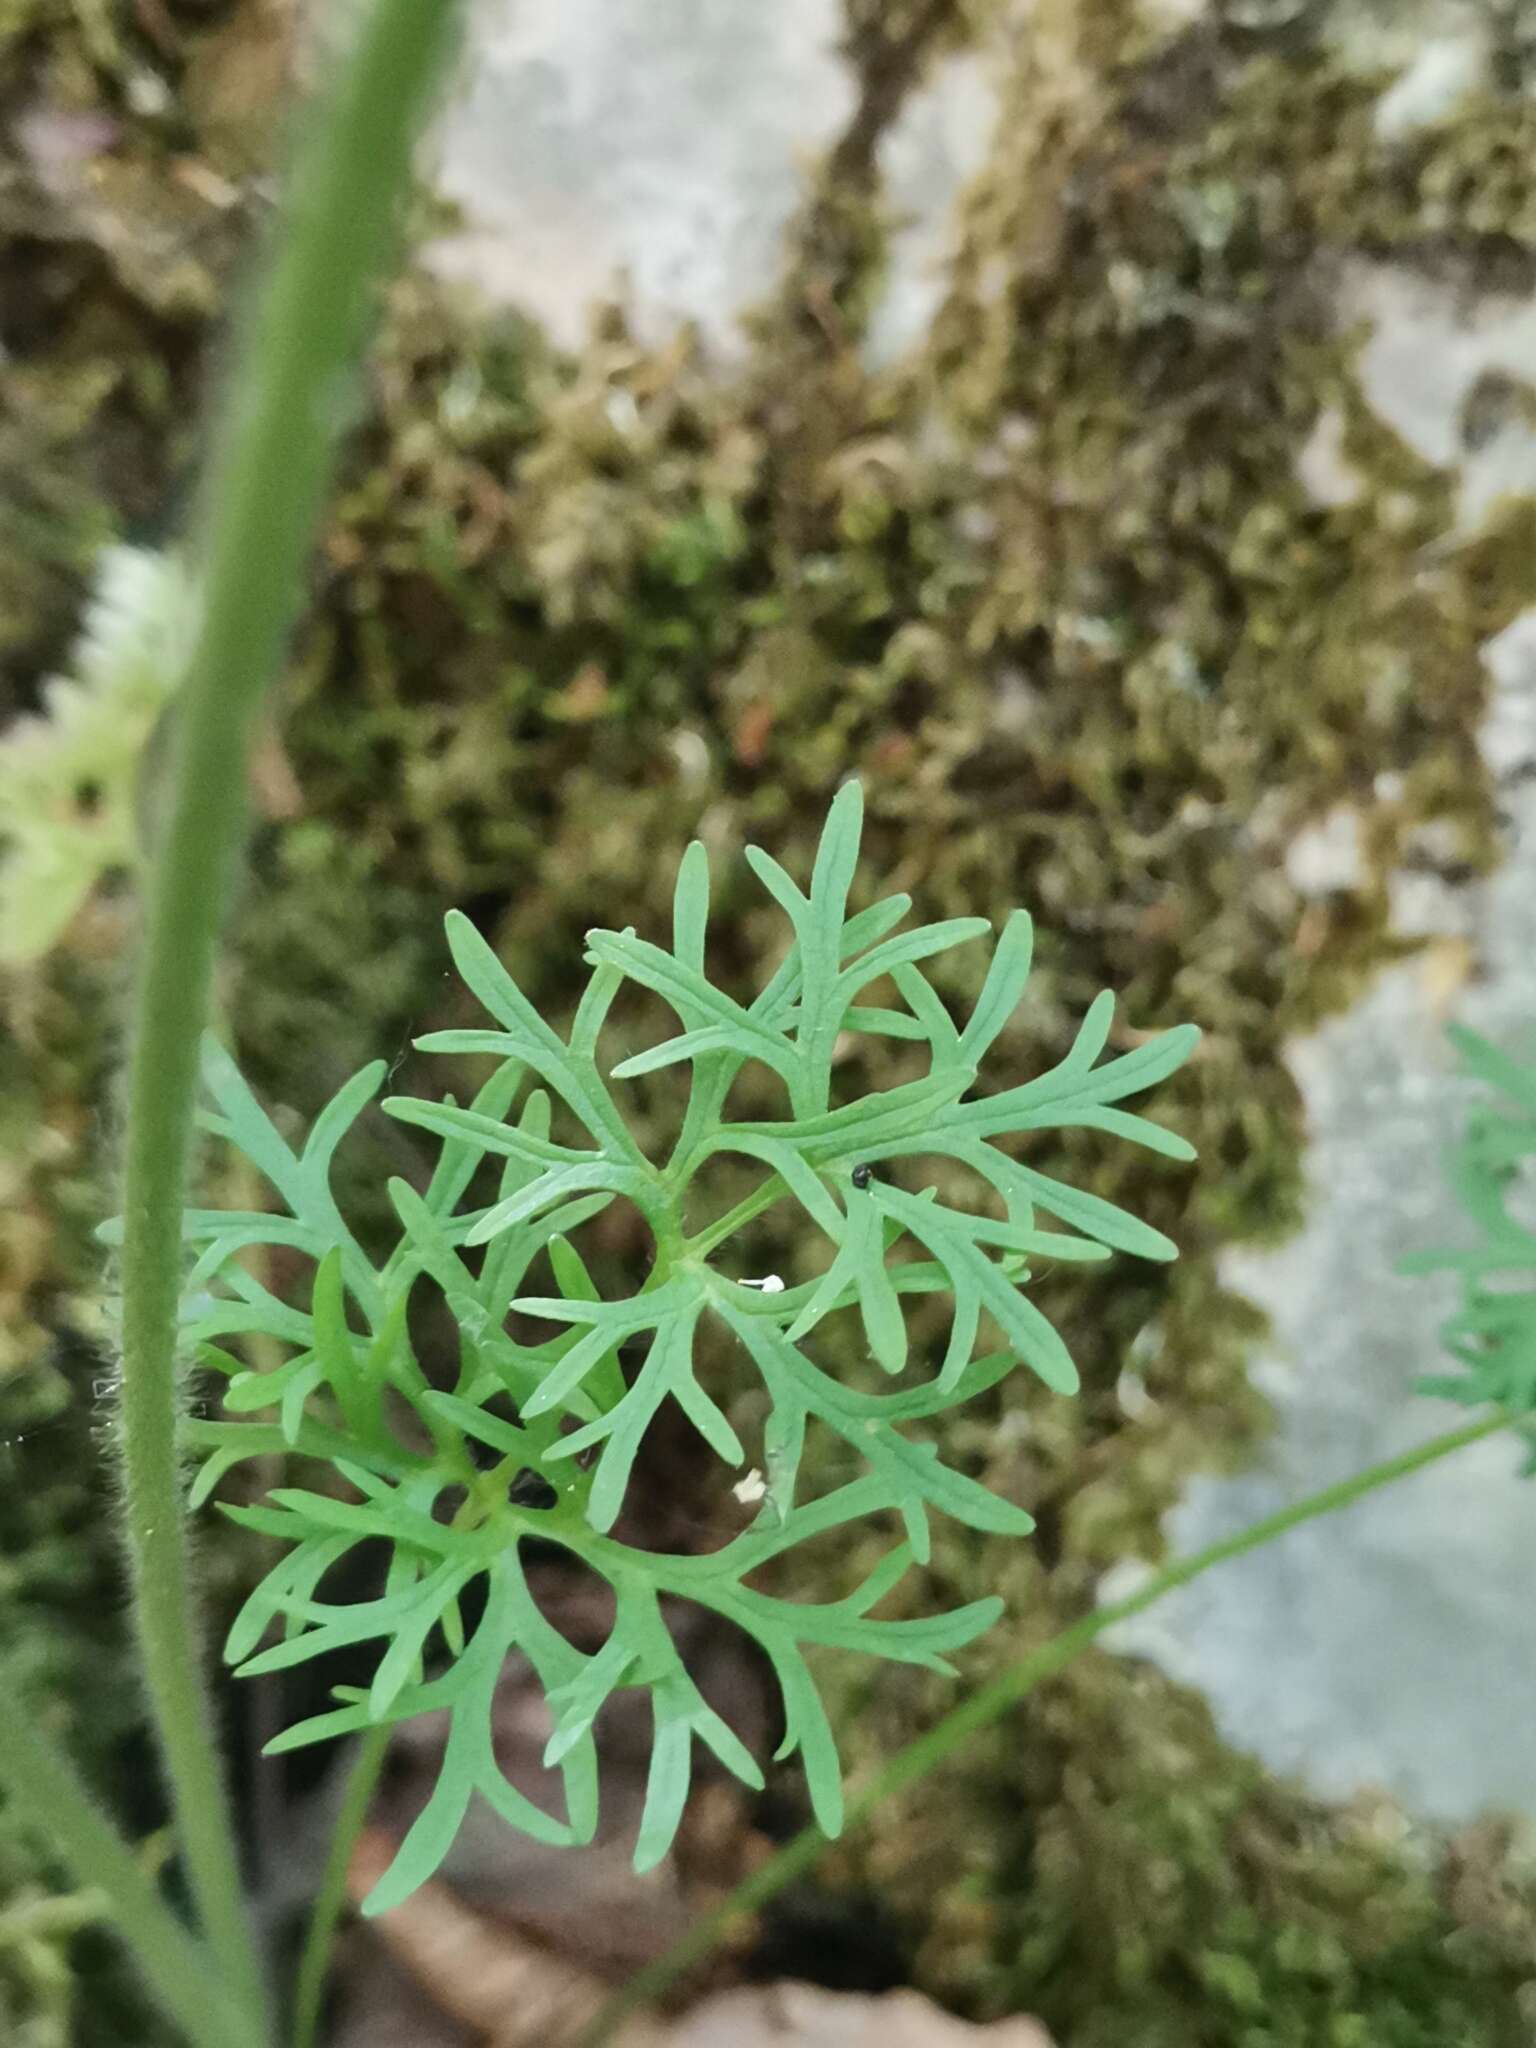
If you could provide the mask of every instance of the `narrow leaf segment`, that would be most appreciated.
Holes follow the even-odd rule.
[[[1033,934],[1023,911],[1007,921],[969,1016],[955,1020],[924,967],[989,930],[971,917],[905,930],[905,896],[852,912],[863,798],[851,783],[838,794],[806,886],[756,849],[748,858],[790,924],[790,949],[759,994],[740,1000],[708,979],[709,864],[697,845],[681,861],[670,948],[619,930],[589,934],[590,986],[567,1039],[546,1024],[469,921],[449,919],[452,955],[492,1026],[431,1035],[424,1049],[493,1060],[473,1102],[388,1099],[382,1109],[439,1146],[428,1185],[391,1184],[399,1235],[383,1259],[370,1258],[340,1212],[329,1179],[337,1146],[383,1085],[377,1064],[346,1084],[295,1152],[216,1045],[205,1051],[206,1125],[245,1152],[272,1188],[272,1212],[187,1211],[184,1230],[197,1256],[182,1312],[186,1338],[226,1384],[222,1418],[189,1423],[204,1498],[239,1461],[290,1453],[319,1477],[226,1512],[283,1546],[231,1629],[226,1653],[247,1675],[279,1670],[337,1649],[377,1645],[373,1680],[275,1740],[281,1750],[446,1709],[449,1731],[436,1788],[369,1903],[374,1912],[401,1901],[439,1865],[474,1799],[551,1844],[589,1839],[597,1823],[596,1717],[620,1687],[648,1692],[655,1740],[635,1859],[645,1868],[666,1854],[682,1813],[699,1744],[749,1785],[763,1765],[703,1699],[679,1654],[669,1622],[681,1602],[708,1607],[758,1641],[783,1695],[783,1755],[799,1755],[821,1827],[842,1823],[838,1754],[807,1653],[827,1647],[949,1671],[948,1657],[996,1619],[997,1600],[928,1616],[879,1612],[929,1547],[933,1514],[996,1534],[1028,1532],[1031,1517],[946,1461],[921,1425],[994,1387],[1020,1364],[1056,1393],[1075,1390],[1076,1366],[1028,1290],[1036,1262],[1173,1256],[1174,1245],[1135,1216],[1043,1172],[1014,1149],[1034,1132],[1072,1124],[1185,1158],[1183,1141],[1118,1105],[1172,1073],[1197,1037],[1182,1027],[1107,1058],[1114,1004],[1101,996],[1065,1057],[1048,1072],[998,1088],[981,1075],[1025,997]],[[756,1518],[723,1548],[701,1557],[650,1553],[615,1535],[649,1431],[670,1403],[695,1426],[702,1455],[757,1469]],[[564,1788],[553,1813],[505,1780],[490,1743],[494,1688],[514,1654],[539,1679],[552,1715],[546,1761]],[[892,1529],[894,1546],[866,1581],[828,1602],[791,1601],[759,1589],[758,1569],[816,1537],[872,1519]],[[528,1560],[559,1546],[609,1584],[615,1618],[602,1646],[581,1651],[550,1625],[529,1588]],[[571,1235],[621,1197],[646,1217],[655,1251],[632,1296],[602,1299]],[[776,1202],[797,1208],[807,1244],[822,1244],[821,1277],[767,1288],[735,1270],[733,1234]],[[625,1081],[674,1064],[691,1069],[690,1100],[668,1158],[647,1157],[624,1115]],[[883,1094],[834,1100],[837,1048],[866,1031],[907,1042],[920,1071]],[[677,1019],[676,1034],[604,1072],[599,1041],[626,981],[658,997]],[[702,1169],[725,1153],[761,1169],[757,1190],[722,1222],[688,1235],[688,1192]],[[873,1385],[852,1385],[815,1353],[828,1318],[849,1316],[874,1367]],[[457,1332],[456,1369],[434,1385],[412,1345],[428,1297]],[[779,1112],[751,1124],[725,1115],[736,1078],[752,1063],[775,1078]],[[820,1494],[801,1483],[809,1429],[838,1440],[848,1481]],[[332,1597],[327,1588],[364,1544],[388,1559],[368,1598]],[[912,1341],[910,1304],[947,1296],[949,1329],[936,1347]],[[274,1293],[242,1257],[259,1245],[283,1248],[271,1270],[300,1276]],[[978,1195],[968,1208],[930,1183],[934,1166]],[[241,1346],[255,1336],[283,1362],[257,1372]],[[720,1357],[739,1361],[739,1383],[721,1382]]]

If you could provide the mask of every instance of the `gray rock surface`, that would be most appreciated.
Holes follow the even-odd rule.
[[[854,109],[853,79],[837,48],[843,14],[838,0],[570,0],[554,9],[517,0],[478,0],[459,93],[439,136],[437,185],[461,213],[461,225],[435,244],[433,266],[537,317],[559,343],[580,344],[593,303],[620,296],[642,338],[657,339],[683,320],[696,322],[718,354],[735,348],[740,315],[769,292],[778,275],[785,227],[804,193],[806,168],[836,137]],[[885,362],[921,337],[941,297],[957,194],[985,158],[997,105],[991,67],[985,56],[966,52],[942,60],[911,96],[881,144],[880,168],[892,222],[889,273],[873,322],[871,354]]]
[[[1456,1820],[1490,1805],[1536,1806],[1536,1753],[1528,1739],[1528,1704],[1536,1694],[1536,1633],[1530,1601],[1530,1559],[1536,1552],[1536,1484],[1518,1479],[1518,1446],[1493,1438],[1196,1582],[1114,1637],[1208,1694],[1226,1736],[1330,1795],[1379,1784],[1427,1815]],[[1233,1480],[1196,1479],[1167,1528],[1173,1550],[1188,1553],[1456,1422],[1458,1410],[1413,1394],[1419,1376],[1444,1369],[1435,1327],[1453,1299],[1449,1280],[1398,1277],[1393,1268],[1411,1250],[1472,1237],[1443,1183],[1443,1155],[1467,1102],[1422,972],[1412,964],[1385,976],[1364,1003],[1292,1051],[1311,1126],[1311,1212],[1305,1231],[1278,1253],[1230,1253],[1223,1276],[1273,1317],[1273,1340],[1252,1369],[1277,1410],[1277,1429],[1255,1469]],[[1536,1005],[1536,804],[1526,809],[1523,854],[1473,908],[1495,979],[1456,1006],[1468,1023],[1507,1044],[1529,1036]],[[1130,1589],[1141,1568],[1113,1575],[1106,1598]]]
[[[1291,1050],[1309,1127],[1310,1214],[1303,1232],[1279,1251],[1228,1253],[1222,1277],[1268,1311],[1274,1337],[1252,1369],[1277,1410],[1277,1429],[1256,1469],[1234,1480],[1197,1479],[1167,1528],[1175,1551],[1194,1550],[1318,1488],[1452,1425],[1458,1410],[1414,1395],[1415,1381],[1446,1366],[1435,1333],[1455,1294],[1449,1277],[1401,1278],[1394,1269],[1413,1250],[1473,1240],[1445,1180],[1445,1158],[1474,1092],[1460,1075],[1443,1027],[1450,1014],[1510,1049],[1536,1054],[1536,609],[1486,645],[1491,698],[1479,741],[1507,817],[1508,862],[1489,883],[1454,889],[1431,875],[1403,876],[1394,896],[1400,929],[1468,944],[1472,974],[1449,1001],[1433,951],[1384,975],[1361,1004]],[[1457,1820],[1492,1804],[1536,1808],[1536,1750],[1527,1739],[1528,1704],[1536,1694],[1536,1625],[1530,1599],[1530,1560],[1536,1553],[1536,1483],[1518,1479],[1518,1446],[1494,1438],[1201,1580],[1116,1634],[1116,1645],[1148,1655],[1210,1697],[1226,1735],[1328,1794],[1380,1784],[1426,1815]],[[1457,310],[1423,280],[1375,275],[1370,291],[1381,322],[1403,319],[1402,331],[1378,333],[1361,358],[1367,396],[1387,417],[1444,463],[1458,456],[1450,424],[1489,337],[1536,323],[1536,307]],[[1291,850],[1308,872],[1348,846],[1337,818]],[[1140,1567],[1116,1574],[1105,1598],[1130,1589]],[[1450,337],[1447,350],[1425,349],[1426,332]]]
[[[997,92],[993,67],[985,54],[964,51],[938,64],[912,95],[881,144],[879,159],[885,202],[893,219],[885,287],[872,319],[868,345],[871,358],[881,365],[921,342],[942,301],[955,233],[957,203],[966,183],[980,171],[988,156],[997,114]]]
[[[834,138],[852,107],[852,80],[836,52],[841,14],[835,0],[565,0],[556,8],[515,0],[479,0],[459,97],[442,129],[437,183],[462,212],[464,226],[437,245],[435,266],[535,315],[562,344],[580,343],[592,303],[622,290],[641,334],[655,337],[683,319],[696,320],[717,343],[729,344],[738,312],[765,291],[776,275],[784,226],[801,195],[803,161]]]

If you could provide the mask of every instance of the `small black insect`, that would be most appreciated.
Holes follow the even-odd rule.
[[[866,1163],[861,1163],[854,1166],[851,1173],[852,1186],[860,1190],[868,1189],[874,1175],[871,1166]]]

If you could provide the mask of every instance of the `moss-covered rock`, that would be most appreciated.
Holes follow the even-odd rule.
[[[554,1014],[573,1004],[588,925],[661,921],[674,850],[694,831],[725,856],[750,836],[803,860],[833,783],[857,769],[869,791],[871,865],[937,913],[1028,905],[1041,922],[1040,974],[1013,1041],[1021,1070],[1054,1054],[1098,987],[1123,990],[1122,1038],[1193,1016],[1208,1036],[1166,1105],[1203,1157],[1194,1175],[1065,1142],[1056,1161],[1173,1234],[1182,1262],[1050,1286],[1087,1383],[1072,1405],[1009,1390],[954,1424],[950,1447],[1039,1518],[1032,1547],[948,1532],[931,1568],[942,1593],[1005,1592],[1013,1619],[970,1659],[979,1671],[1079,1612],[1110,1562],[1156,1552],[1159,1520],[1191,1470],[1243,1455],[1264,1425],[1243,1365],[1255,1318],[1215,1277],[1221,1247],[1281,1235],[1298,1215],[1300,1129],[1280,1050],[1393,956],[1385,878],[1426,819],[1450,820],[1466,864],[1494,858],[1494,817],[1472,737],[1484,687],[1478,646],[1526,601],[1531,508],[1506,507],[1477,539],[1448,541],[1453,486],[1368,413],[1330,313],[1339,266],[1362,256],[1458,266],[1475,282],[1531,275],[1530,107],[1513,85],[1390,145],[1371,126],[1377,84],[1330,49],[1327,8],[1213,7],[1170,37],[1119,4],[1037,0],[989,166],[968,199],[950,300],[918,356],[874,375],[859,348],[883,259],[876,144],[929,55],[965,34],[993,35],[998,8],[850,9],[859,111],[809,196],[748,364],[724,374],[687,337],[646,349],[608,316],[577,360],[413,277],[396,289],[282,708],[281,789],[256,832],[221,995],[233,1038],[267,1096],[301,1118],[365,1055],[395,1052],[447,1009],[440,913],[464,903]],[[838,1855],[910,1916],[921,1978],[975,2009],[1037,2006],[1069,2041],[1503,2047],[1533,1959],[1471,1905],[1455,1851],[1276,1786],[1220,1742],[1199,1706],[1153,1672],[1095,1657],[1010,1718],[936,1797],[898,1803]],[[282,26],[251,1],[154,13],[172,40],[153,51],[135,26],[110,60],[46,8],[0,43],[0,95],[114,129],[105,157],[60,190],[34,156],[12,154],[0,183],[0,283],[34,310],[7,339],[0,466],[25,478],[29,517],[0,548],[11,652],[39,666],[67,636],[83,567],[102,538],[171,518],[187,487],[188,430],[229,258],[250,216],[251,133],[231,129],[218,65]],[[7,1002],[74,1006],[79,1032],[33,1060],[59,1105],[17,1125],[17,1212],[34,1220],[32,1262],[7,1303],[31,1376],[0,1387],[0,1404],[35,1400],[48,1348],[89,1330],[81,1214],[103,1202],[99,1127],[118,967],[92,955],[99,917]],[[831,1673],[855,1769],[912,1734],[948,1695],[928,1679]],[[1304,897],[1282,864],[1289,835],[1343,803],[1359,816],[1367,861],[1359,887]],[[722,952],[745,970],[777,936],[737,866],[721,882]],[[1341,504],[1315,500],[1297,462],[1325,414],[1360,487]],[[133,111],[135,65],[166,81],[161,112]],[[366,1210],[395,1130],[354,1172]]]

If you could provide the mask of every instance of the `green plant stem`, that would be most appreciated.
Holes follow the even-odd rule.
[[[72,1767],[38,1728],[25,1703],[8,1695],[0,1721],[0,1780],[9,1813],[35,1829],[80,1883],[103,1897],[117,1928],[127,1942],[153,1994],[198,2048],[258,2048],[263,2036],[257,2022],[221,1985],[212,1959],[168,1910],[123,1839],[97,1808]]]
[[[189,1554],[176,1450],[177,1303],[182,1271],[181,1231],[198,1041],[207,1009],[214,954],[242,830],[251,723],[262,694],[280,667],[344,416],[343,400],[365,337],[375,284],[387,262],[416,137],[451,42],[453,0],[375,0],[331,97],[314,112],[289,188],[286,222],[237,363],[207,485],[200,628],[182,692],[168,810],[151,869],[130,1068],[124,1175],[122,1457],[134,1604],[145,1670],[194,1898],[225,1979],[254,2012],[261,2009],[261,1969],[241,1900],[238,1863],[200,1669]]]
[[[393,1727],[387,1724],[369,1730],[364,1736],[346,1782],[342,1803],[331,1836],[326,1865],[312,1911],[296,1981],[293,2048],[314,2048],[317,2039],[323,1999],[335,1937],[345,1903],[347,1871],[383,1765]]]
[[[779,1175],[775,1172],[723,1216],[692,1238],[685,1240],[681,1248],[684,1255],[697,1259],[703,1259],[719,1244],[727,1239],[746,1224],[767,1211],[791,1191]]]
[[[937,1767],[1046,1679],[1055,1675],[1102,1635],[1208,1571],[1271,1542],[1304,1523],[1346,1508],[1360,1499],[1505,1428],[1517,1419],[1501,1411],[1492,1417],[1454,1430],[1363,1470],[1158,1571],[1133,1595],[1089,1614],[1012,1664],[928,1731],[898,1752],[850,1802],[846,1818],[851,1825]],[[679,1977],[714,1950],[736,1921],[757,1910],[816,1863],[830,1841],[812,1825],[802,1830],[661,1956],[641,1970],[609,2000],[580,2039],[579,2048],[602,2048],[631,2012],[662,1997]]]

